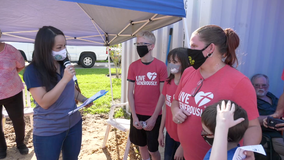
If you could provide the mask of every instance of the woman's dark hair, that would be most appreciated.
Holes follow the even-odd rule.
[[[40,78],[42,81],[43,85],[46,89],[47,93],[49,91],[57,84],[58,80],[56,71],[56,67],[54,64],[54,59],[52,55],[52,49],[55,43],[55,37],[58,35],[62,35],[64,36],[63,32],[56,28],[51,26],[43,26],[43,27],[39,29],[36,36],[34,46],[34,51],[32,60],[31,64],[33,64],[37,70]]]
[[[188,67],[189,67],[190,62],[189,61],[187,53],[187,48],[185,48],[179,47],[181,48],[176,48],[170,51],[167,57],[167,60],[170,61],[171,56],[174,62],[176,57],[180,62],[181,64],[181,75],[183,74],[184,70]],[[170,73],[170,74],[166,81],[167,81],[168,84],[170,84],[172,79],[174,79],[174,74]]]
[[[228,28],[223,30],[221,27],[214,25],[206,25],[196,30],[195,33],[198,33],[201,40],[202,41],[206,42],[206,44],[212,43],[218,46],[219,51],[225,59],[225,63],[233,67],[234,63],[235,65],[235,62],[237,67],[238,63],[237,57],[235,51],[236,49],[239,45],[240,41],[238,36],[232,29]]]
[[[243,138],[244,134],[248,128],[249,122],[248,118],[247,113],[242,107],[237,105],[235,102],[231,101],[231,104],[235,104],[234,119],[235,120],[240,118],[244,118],[245,120],[238,124],[230,128],[229,129],[228,134],[228,138],[229,142],[238,142]],[[204,125],[214,134],[215,134],[216,121],[217,111],[217,107],[219,104],[220,108],[223,100],[220,101],[207,107],[206,108],[203,112],[201,116],[201,120]],[[228,100],[224,100],[226,105],[228,102]]]

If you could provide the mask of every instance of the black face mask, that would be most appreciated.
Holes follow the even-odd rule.
[[[188,56],[190,64],[190,65],[194,67],[194,69],[198,69],[206,60],[206,59],[212,55],[212,53],[208,54],[205,58],[202,52],[203,51],[208,47],[211,43],[210,44],[206,46],[206,47],[201,50],[188,49]]]
[[[144,57],[149,51],[147,46],[145,45],[143,46],[137,46],[137,51],[140,58]]]
[[[208,138],[205,136],[203,136],[203,138],[211,147],[213,144],[214,138]]]

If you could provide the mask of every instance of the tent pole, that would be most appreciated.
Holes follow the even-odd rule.
[[[183,24],[185,35],[186,41],[185,39],[186,44],[185,45],[187,46],[184,46],[190,48],[189,42],[190,42],[189,38],[188,27],[186,22],[186,18],[184,18],[182,19],[183,23]]]
[[[168,45],[166,59],[166,66],[168,63],[168,59],[167,59],[170,49],[171,42],[172,36],[173,28],[170,28],[169,37]]]
[[[111,71],[110,58],[110,54],[109,50],[110,52],[109,43],[109,37],[108,33],[105,33],[105,43],[107,44],[105,44],[107,48],[106,47],[106,52],[108,55],[108,62],[109,72],[110,82],[111,94],[112,100],[112,104],[114,104],[113,97],[113,93],[112,82]]]
[[[111,71],[110,58],[109,46],[108,45],[106,49],[108,50],[106,51],[108,55],[108,60],[109,72],[110,82],[111,94],[112,100],[112,104],[114,104],[113,97],[113,93],[112,82]]]

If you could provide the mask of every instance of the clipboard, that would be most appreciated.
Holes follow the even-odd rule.
[[[68,112],[69,117],[71,115],[82,108],[94,101],[105,95],[108,91],[104,90],[100,90],[100,91],[96,93],[96,94],[89,98],[82,104],[80,106],[73,110]]]

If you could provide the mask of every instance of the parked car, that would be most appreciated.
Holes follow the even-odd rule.
[[[69,54],[69,58],[71,62],[76,63],[79,65],[80,65],[85,68],[89,68],[93,67],[96,61],[102,60],[106,60],[108,56],[107,52],[106,51],[106,47],[102,46],[70,46],[66,45],[68,46],[66,47]],[[5,42],[12,45],[20,51],[26,61],[30,62],[32,59],[32,55],[34,48],[34,44],[32,43],[27,43],[9,42]]]

